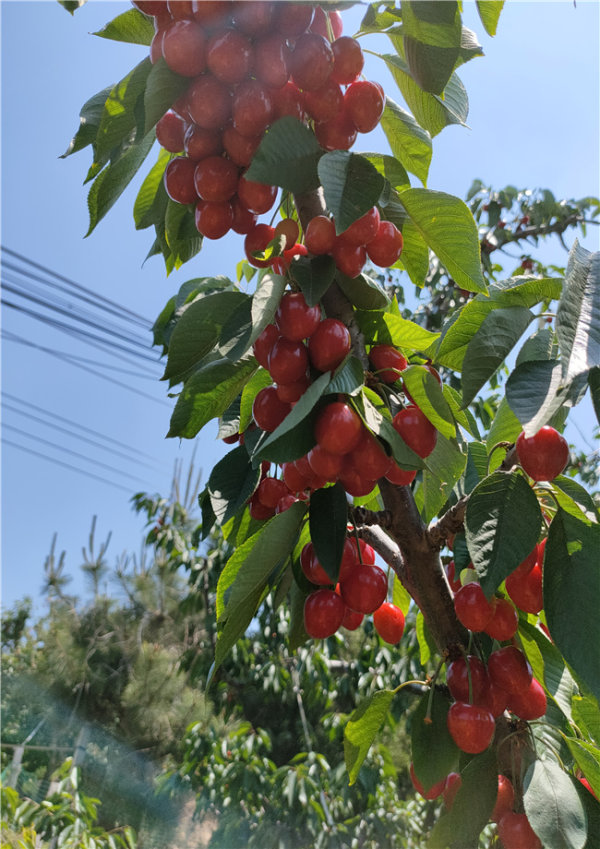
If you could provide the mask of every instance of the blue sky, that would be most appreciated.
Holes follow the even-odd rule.
[[[165,439],[172,402],[166,398],[166,386],[148,375],[162,373],[159,366],[140,361],[137,369],[115,360],[117,367],[144,372],[144,378],[121,372],[105,372],[126,385],[120,387],[51,355],[45,348],[94,360],[108,357],[9,307],[3,310],[2,376],[4,437],[15,445],[2,445],[2,597],[4,606],[27,594],[39,600],[44,561],[55,530],[58,534],[57,550],[67,550],[66,570],[76,576],[93,515],[98,515],[97,542],[112,530],[109,563],[124,551],[139,551],[143,521],[130,510],[129,497],[136,490],[168,493],[175,460],[188,464],[195,444]],[[92,0],[72,17],[55,2],[0,2],[2,50],[2,245],[153,321],[170,296],[189,278],[220,273],[233,277],[243,249],[240,236],[206,244],[200,255],[167,279],[157,257],[141,267],[151,241],[149,231],[135,232],[131,211],[139,179],[88,239],[82,239],[87,229],[86,187],[81,184],[91,160],[87,150],[65,160],[59,159],[77,126],[80,106],[93,94],[124,76],[145,54],[145,48],[107,41],[90,35],[129,5]],[[477,31],[486,55],[459,70],[470,99],[469,129],[448,127],[435,139],[429,187],[463,196],[474,177],[500,188],[508,183],[521,187],[548,187],[560,198],[599,194],[598,61],[599,4],[595,2],[511,2],[505,7],[495,40],[485,36],[472,3],[465,3],[465,23]],[[208,472],[222,451],[211,426],[197,440],[196,465]],[[116,441],[109,452],[21,415],[25,411],[110,447],[103,437]],[[388,149],[382,134],[360,137],[354,150]],[[374,59],[367,66],[367,75],[383,82],[392,99],[401,99]],[[345,14],[347,34],[354,32],[361,13],[356,8]],[[548,261],[564,264],[567,257],[558,245],[544,255]],[[46,457],[84,469],[114,485],[59,466]],[[580,430],[589,433],[593,424],[589,407],[578,418]],[[598,231],[592,229],[582,244],[589,250],[599,250]],[[62,452],[47,443],[53,442],[83,457]],[[89,462],[85,457],[112,467],[113,471]],[[150,465],[141,465],[126,458],[128,454]],[[82,591],[79,575],[71,590]]]

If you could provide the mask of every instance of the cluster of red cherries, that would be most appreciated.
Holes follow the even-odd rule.
[[[365,59],[357,40],[343,35],[340,12],[305,3],[228,0],[132,0],[139,10],[154,17],[155,35],[149,51],[152,63],[162,57],[172,71],[191,80],[186,91],[156,125],[157,141],[168,151],[178,155],[168,163],[164,179],[168,196],[177,203],[195,205],[195,221],[199,232],[209,239],[220,239],[230,230],[246,236],[245,249],[249,261],[258,266],[271,263],[260,258],[273,238],[273,227],[258,223],[258,217],[273,208],[278,188],[249,180],[244,175],[268,127],[277,119],[289,115],[312,125],[320,146],[327,151],[350,149],[359,133],[368,133],[376,127],[384,111],[385,96],[380,84],[360,79]],[[372,261],[385,267],[394,264],[401,250],[401,234],[391,222],[381,222],[375,209],[367,236],[372,245],[369,254]],[[329,248],[314,253],[332,253],[342,271],[355,278],[366,261],[365,241],[356,244],[355,237],[337,242],[334,223],[325,218],[328,234],[333,226],[333,241]],[[317,222],[312,228],[315,244],[322,239],[323,223]],[[397,254],[390,262],[393,244],[398,245]],[[294,243],[289,239],[287,249],[292,251]]]

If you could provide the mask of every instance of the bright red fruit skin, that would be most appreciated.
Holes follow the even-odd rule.
[[[186,124],[179,115],[172,111],[167,111],[157,123],[155,130],[157,139],[159,143],[165,150],[175,153],[181,153],[184,149],[184,134],[186,130]]]
[[[205,129],[214,130],[225,126],[231,114],[231,107],[232,99],[229,87],[210,74],[204,74],[193,81],[186,94],[187,109],[192,120],[199,126]]]
[[[291,383],[281,384],[277,384],[277,393],[280,400],[290,403],[297,402],[302,396],[310,384],[309,376],[305,374],[298,380]]]
[[[517,631],[518,625],[518,614],[514,606],[505,599],[499,598],[493,598],[491,602],[492,612],[492,616],[484,630],[491,637],[501,642],[511,639]]]
[[[366,248],[362,245],[358,245],[348,242],[342,234],[336,238],[332,251],[332,255],[337,267],[342,273],[351,278],[355,278],[361,273],[366,261]]]
[[[300,558],[300,562],[302,570],[306,578],[313,584],[325,586],[331,585],[332,581],[327,574],[318,560],[314,551],[313,542],[309,542],[303,547]]]
[[[238,168],[233,162],[220,156],[211,156],[197,163],[194,175],[194,182],[197,193],[203,200],[213,202],[223,202],[229,200],[236,192],[238,184]]]
[[[347,493],[353,497],[362,497],[372,492],[375,489],[376,481],[361,476],[356,469],[354,469],[351,463],[347,461],[350,455],[346,455],[344,459],[344,463],[338,479]]]
[[[369,356],[370,362],[379,379],[386,383],[393,383],[400,378],[399,372],[403,371],[408,365],[408,361],[401,352],[391,345],[380,344],[372,347]]]
[[[347,242],[358,245],[366,245],[374,238],[378,231],[380,224],[380,216],[377,207],[373,206],[369,211],[355,221],[341,234]]]
[[[488,678],[485,666],[479,658],[470,654],[467,659],[460,657],[448,664],[446,674],[448,687],[452,696],[456,701],[468,703],[471,701],[475,704],[485,705],[485,696],[488,686]],[[472,700],[469,698],[469,670],[471,678]]]
[[[274,508],[267,507],[259,501],[256,493],[254,493],[249,502],[249,509],[250,515],[253,519],[261,521],[271,518],[276,514]]]
[[[185,131],[184,140],[184,148],[187,155],[191,160],[197,162],[211,156],[220,154],[222,151],[222,140],[220,130],[210,130],[200,127],[195,124],[190,124]]]
[[[374,83],[367,81],[356,81],[349,86],[344,96],[345,106],[347,111],[358,131],[362,133],[367,133],[375,129],[384,111],[385,99],[379,87]]]
[[[375,481],[384,476],[390,468],[392,460],[385,452],[380,442],[365,428],[358,444],[348,456],[348,462],[361,477],[367,480]]]
[[[217,202],[211,202],[200,200],[197,204],[195,212],[195,221],[196,227],[201,234],[207,238],[215,240],[224,237],[229,230],[233,222],[233,211],[229,201]]]
[[[504,849],[543,849],[542,843],[531,827],[526,815],[512,812],[507,812],[498,823],[498,833]]]
[[[323,372],[333,370],[339,365],[350,351],[351,347],[351,338],[347,327],[339,320],[332,318],[325,318],[318,326],[312,334],[308,342],[308,351],[311,363],[317,369]]]
[[[275,201],[277,194],[277,187],[248,180],[243,176],[239,179],[238,190],[238,196],[240,200],[248,210],[259,215],[269,211],[272,207]],[[258,225],[263,227],[269,225]],[[274,232],[274,228],[270,228]]]
[[[407,470],[400,468],[396,462],[393,459],[389,470],[387,471],[385,476],[387,480],[396,485],[401,486],[410,485],[416,476],[416,470]]]
[[[209,69],[216,78],[228,84],[240,83],[250,71],[252,64],[254,51],[249,41],[241,33],[231,29],[225,29],[217,32],[211,37],[207,45],[206,56],[206,62]]]
[[[290,405],[283,402],[278,398],[275,387],[269,386],[259,391],[253,403],[253,416],[256,423],[261,429],[270,432],[274,431],[287,415],[291,409]]]
[[[233,4],[232,20],[235,27],[241,31],[251,36],[255,36],[262,32],[267,32],[270,30],[275,13],[275,4],[269,0],[255,0],[251,3],[243,1]],[[206,1],[200,0],[200,5]]]
[[[385,642],[394,645],[399,642],[403,634],[405,622],[405,618],[402,610],[392,603],[386,602],[381,605],[373,614],[373,621],[375,629]]]
[[[260,483],[256,491],[259,501],[266,506],[275,509],[280,499],[290,494],[288,487],[283,480],[266,476]]]
[[[360,74],[364,65],[364,56],[360,45],[357,40],[348,36],[342,36],[334,41],[331,46],[334,54],[334,65],[331,77],[334,81],[340,84],[347,85],[355,80]]]
[[[343,455],[337,454],[333,454],[323,449],[321,445],[317,444],[308,453],[307,458],[309,463],[315,474],[329,481],[335,481],[341,471],[343,460]]]
[[[350,452],[356,445],[360,439],[363,425],[358,415],[349,405],[343,402],[336,401],[329,404],[320,411],[315,426],[315,439],[318,444],[327,451],[333,454],[345,454]]]
[[[304,622],[306,631],[311,637],[319,639],[328,637],[333,635],[341,625],[345,615],[346,607],[341,597],[334,590],[320,589],[308,596],[304,606]]]
[[[310,253],[317,255],[326,254],[331,252],[335,243],[336,238],[335,225],[332,220],[323,215],[319,215],[311,219],[306,229],[305,236],[305,245]]]
[[[304,103],[307,113],[316,121],[327,121],[336,117],[342,109],[343,105],[343,94],[339,85],[329,79],[325,85],[314,91],[306,91],[304,97]]]
[[[526,473],[536,481],[551,481],[560,474],[566,466],[569,458],[569,449],[567,441],[553,428],[549,426],[544,426],[535,434],[527,439],[523,431],[519,436],[516,443],[516,449],[520,464]]]
[[[185,204],[195,203],[198,198],[194,183],[195,163],[186,157],[177,157],[168,163],[164,173],[164,183],[167,194],[174,201],[178,203]]]
[[[254,137],[242,136],[232,125],[228,125],[223,131],[222,136],[222,143],[226,153],[230,160],[238,166],[244,168],[249,166],[259,145],[261,140],[260,136]]]
[[[481,588],[480,584],[476,582],[471,582],[462,587],[457,592],[454,597],[455,610],[457,617],[462,624],[471,631],[478,632],[483,631],[490,620],[492,615],[492,608]]]
[[[381,221],[378,231],[376,235],[366,248],[368,256],[374,264],[383,267],[391,267],[399,258],[402,252],[403,246],[403,239],[402,234],[391,221]]]
[[[278,4],[275,22],[275,28],[284,35],[290,37],[299,35],[309,29],[314,15],[314,10],[311,5],[300,3],[286,2]]]
[[[282,463],[282,473],[284,481],[292,493],[302,495],[305,490],[309,488],[309,482],[296,465],[295,462]]]
[[[345,629],[353,631],[358,629],[362,623],[364,618],[364,614],[354,611],[347,607],[346,608],[342,625]]]
[[[521,691],[528,691],[532,678],[532,669],[523,652],[514,646],[506,646],[490,654],[488,661],[488,673],[491,680],[509,694],[517,694]]]
[[[298,87],[306,91],[316,90],[325,84],[331,73],[334,62],[334,55],[330,43],[323,37],[313,32],[308,32],[298,37],[290,61],[290,68],[293,81]]]
[[[287,292],[282,297],[275,315],[275,321],[282,335],[293,341],[300,341],[312,335],[319,325],[321,318],[321,311],[318,305],[309,307],[302,292]]]
[[[280,89],[272,91],[274,106],[274,111],[273,120],[289,115],[300,120],[304,120],[304,113],[303,94],[294,83],[289,82]]]
[[[428,791],[425,791],[424,787],[417,777],[414,768],[414,764],[411,762],[409,770],[412,783],[419,794],[424,798],[428,800],[432,800],[439,797],[443,792],[446,782],[446,778],[434,784]]]
[[[485,751],[491,742],[495,731],[495,723],[494,718],[490,711],[480,706],[457,701],[452,704],[448,712],[447,719],[448,729],[455,743],[461,750],[471,754],[475,754]]]
[[[254,253],[259,253],[263,252],[274,237],[274,229],[266,224],[256,224],[252,230],[247,234],[244,243],[244,248],[248,262],[252,265],[259,268],[271,266],[272,259],[259,259],[253,256]]]
[[[542,610],[543,606],[543,591],[542,587],[543,581],[542,571],[540,566],[536,565],[524,574],[517,574],[518,569],[506,578],[505,586],[507,594],[518,608],[527,613],[536,614]]]
[[[178,20],[171,23],[165,31],[162,42],[162,51],[165,61],[171,70],[182,76],[191,77],[199,76],[206,66],[206,39],[203,29],[193,20]]]
[[[249,79],[243,82],[237,87],[233,97],[232,108],[233,127],[243,136],[255,137],[261,135],[272,121],[274,112],[274,101],[268,89],[258,80]]]
[[[264,368],[268,370],[268,358],[274,344],[280,336],[278,328],[273,324],[268,324],[257,338],[253,346],[253,352],[260,365]]]
[[[430,455],[434,449],[437,441],[437,431],[433,425],[416,405],[411,405],[397,412],[393,420],[393,426],[408,446],[419,456],[424,458]]]
[[[322,148],[329,151],[338,150],[349,150],[357,139],[357,130],[352,120],[344,107],[335,118],[322,122],[316,123],[314,129],[317,140]]]
[[[443,792],[443,799],[446,810],[451,810],[456,796],[462,784],[462,779],[459,773],[451,772],[446,779]]]
[[[308,367],[308,354],[306,346],[301,342],[294,342],[281,336],[274,344],[269,357],[269,372],[276,383],[289,384],[302,379]]]
[[[512,811],[514,803],[514,789],[510,779],[503,775],[498,775],[498,792],[494,808],[490,817],[491,822],[498,823],[505,814]]]
[[[383,603],[387,594],[388,585],[386,573],[377,566],[368,564],[358,564],[347,577],[340,581],[340,593],[347,606],[356,611],[367,614],[376,611]]]
[[[257,225],[258,215],[248,210],[236,195],[231,201],[233,212],[233,217],[232,228],[237,234],[248,235]]]
[[[531,721],[540,718],[546,713],[547,707],[547,699],[543,688],[539,682],[534,678],[532,678],[529,688],[523,691],[514,692],[509,694],[507,708],[523,720]]]

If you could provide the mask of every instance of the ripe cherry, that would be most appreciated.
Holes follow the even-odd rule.
[[[278,328],[273,324],[268,324],[256,339],[253,346],[253,352],[260,365],[264,368],[268,370],[268,358],[274,344],[280,336]]]
[[[405,623],[405,618],[402,610],[392,603],[384,602],[373,614],[373,621],[375,629],[385,642],[394,645],[398,643],[402,637]]]
[[[221,202],[229,200],[236,192],[238,184],[238,168],[232,161],[219,156],[211,156],[199,162],[196,166],[194,176],[194,182],[196,191],[203,200],[214,202]]]
[[[531,721],[540,718],[546,713],[547,707],[547,700],[546,695],[542,686],[535,678],[532,678],[529,687],[522,691],[510,693],[508,697],[507,708],[518,716],[521,720]]]
[[[393,383],[400,377],[399,372],[403,371],[408,365],[408,361],[401,352],[391,345],[381,344],[372,347],[369,356],[370,362],[379,379],[386,383]]]
[[[198,198],[194,183],[195,163],[186,157],[177,157],[169,162],[166,167],[164,174],[164,183],[167,194],[174,201],[178,203],[185,204],[195,203]]]
[[[281,498],[278,503],[275,509],[276,514],[284,512],[292,506],[292,504],[296,503],[297,499],[293,494],[289,493]]]
[[[193,1],[193,13],[195,19],[208,29],[212,29],[225,26],[231,5],[227,0],[201,0],[201,2]]]
[[[290,384],[302,379],[306,373],[308,366],[308,352],[306,347],[303,343],[280,337],[274,344],[268,359],[268,369],[274,381],[281,384]]]
[[[489,622],[492,616],[492,608],[478,582],[471,582],[460,588],[456,593],[454,597],[454,603],[456,615],[460,622],[467,628],[472,631],[477,632],[483,631]]]
[[[159,15],[164,12],[165,6],[165,0],[132,0],[132,4],[140,11],[147,15],[152,16]]]
[[[262,134],[272,121],[274,113],[274,104],[272,96],[266,86],[258,80],[247,79],[236,88],[233,98],[232,107],[233,126],[241,135],[255,137]]]
[[[307,32],[297,38],[290,60],[290,68],[293,81],[297,86],[305,91],[316,90],[325,84],[333,69],[334,57],[333,51],[328,40],[314,32]]]
[[[315,553],[313,543],[308,541],[303,548],[300,557],[300,562],[302,571],[307,579],[313,584],[326,586],[331,585],[332,581],[327,574],[318,560]]]
[[[316,123],[314,129],[317,140],[322,148],[328,151],[341,150],[349,150],[357,139],[357,130],[350,116],[344,107],[335,117],[327,121]]]
[[[239,179],[238,190],[238,196],[243,205],[250,211],[259,215],[269,211],[272,207],[275,201],[277,194],[277,187],[248,180],[244,175]]]
[[[232,125],[228,125],[223,131],[222,136],[222,143],[229,159],[239,167],[245,167],[249,166],[260,143],[262,137],[258,136],[254,137],[242,136]]]
[[[543,849],[543,844],[532,828],[525,813],[508,812],[502,817],[498,823],[498,835],[502,843],[503,849]]]
[[[321,445],[317,444],[308,453],[307,457],[309,464],[316,475],[329,481],[335,481],[340,473],[343,462],[343,455],[337,454],[333,454],[325,450]]]
[[[352,223],[341,235],[347,242],[357,245],[366,245],[371,242],[376,235],[380,225],[380,216],[377,207],[373,206],[370,210]]]
[[[514,802],[514,789],[510,779],[503,775],[498,775],[498,790],[495,804],[490,819],[493,822],[498,823],[504,814],[513,810]]]
[[[549,481],[561,474],[567,464],[569,457],[569,447],[567,442],[561,434],[550,426],[544,426],[535,434],[527,439],[522,431],[516,442],[516,450],[519,461],[525,472],[536,481]]]
[[[304,243],[310,253],[317,255],[331,253],[336,240],[335,223],[325,215],[319,215],[310,220],[306,229]]]
[[[375,481],[384,476],[390,468],[392,460],[385,452],[381,444],[374,435],[364,428],[359,443],[348,456],[347,461],[360,477],[367,480]]]
[[[249,501],[249,512],[252,519],[263,521],[272,517],[276,514],[274,508],[267,507],[263,504],[259,500],[255,492]]]
[[[338,269],[348,277],[355,278],[361,273],[366,262],[366,248],[362,245],[356,245],[347,241],[343,234],[337,237],[333,247],[332,254]]]
[[[275,509],[281,498],[290,494],[288,487],[283,480],[267,476],[260,481],[256,491],[258,500],[267,507]]]
[[[447,685],[453,698],[457,701],[485,705],[485,698],[488,687],[488,678],[485,665],[479,658],[470,654],[466,659],[461,656],[449,663],[446,670]],[[471,691],[469,687],[469,673],[471,681]]]
[[[349,331],[345,325],[337,319],[331,318],[325,318],[311,335],[308,344],[308,351],[311,363],[317,369],[323,372],[336,369],[351,350],[351,339]]]
[[[289,115],[303,121],[304,115],[303,93],[290,81],[280,89],[273,91],[272,94],[274,105],[274,111],[273,120]]]
[[[462,585],[459,578],[456,577],[455,572],[455,561],[451,560],[445,567],[445,571],[447,576],[451,591],[455,593],[460,589]]]
[[[344,462],[339,475],[339,480],[346,492],[353,497],[362,497],[372,492],[376,484],[375,480],[363,477],[354,467],[349,459],[350,455],[345,455]]]
[[[223,148],[221,133],[219,130],[211,130],[200,127],[195,124],[191,124],[186,127],[184,138],[184,148],[188,157],[196,162],[221,153]]]
[[[477,754],[487,749],[492,740],[495,730],[495,720],[490,711],[478,705],[456,701],[450,707],[447,717],[447,723],[448,729],[455,743],[461,750],[471,754]]]
[[[230,88],[212,75],[208,73],[194,79],[186,94],[187,109],[192,120],[199,126],[205,129],[216,130],[226,125],[231,115],[232,99]]]
[[[267,32],[271,29],[272,23],[275,13],[275,4],[266,0],[255,0],[251,3],[242,0],[242,2],[236,2],[233,7],[232,20],[235,27],[250,36],[255,36],[262,32]]]
[[[375,129],[383,113],[385,104],[385,98],[380,89],[375,83],[367,81],[358,81],[351,84],[346,91],[344,98],[346,108],[349,115],[358,131],[362,133],[367,133]]]
[[[434,449],[437,441],[437,431],[433,425],[416,405],[411,405],[397,412],[393,420],[393,426],[408,446],[419,456],[424,458],[430,455]]]
[[[399,486],[403,486],[410,485],[416,476],[416,470],[407,470],[403,469],[392,459],[391,465],[385,475],[385,478],[392,483]]]
[[[356,39],[347,36],[343,36],[332,42],[332,49],[334,56],[334,66],[330,78],[339,84],[347,85],[354,82],[360,74],[364,65],[364,57],[361,46]]]
[[[202,73],[206,66],[206,38],[203,30],[194,20],[184,19],[175,21],[166,28],[162,41],[162,52],[166,63],[172,71],[186,77],[195,77]]]
[[[284,419],[291,409],[290,405],[283,402],[278,398],[275,387],[271,386],[264,388],[258,392],[254,401],[252,409],[254,420],[261,429],[268,432],[274,431]]]
[[[325,12],[322,6],[316,6],[314,13],[314,17],[310,27],[310,30],[319,34],[328,39],[330,38],[329,32],[328,21],[332,31],[334,40],[339,38],[343,31],[343,23],[339,11],[333,10],[329,12]]]
[[[239,83],[248,75],[253,63],[254,53],[251,43],[243,34],[233,29],[224,29],[214,33],[208,42],[206,52],[206,63],[208,68],[215,77],[223,82],[231,85]]]
[[[287,402],[291,404],[298,401],[302,396],[310,384],[310,378],[305,373],[299,380],[285,384],[281,383],[277,385],[277,393],[280,400]]]
[[[308,4],[289,2],[277,4],[274,25],[277,30],[287,37],[294,37],[303,33],[308,30],[313,19],[314,12],[314,8]]]
[[[356,446],[361,436],[363,425],[357,413],[345,402],[335,401],[323,408],[318,415],[315,426],[315,438],[317,443],[328,452],[335,454],[346,454]]]
[[[336,117],[342,109],[344,100],[342,91],[339,85],[331,80],[329,80],[317,90],[305,92],[304,99],[305,108],[311,118],[317,121],[327,121]]]
[[[171,110],[166,112],[158,122],[155,129],[157,139],[159,143],[165,150],[175,153],[181,153],[184,149],[184,136],[186,129],[186,125],[183,119]]]
[[[414,764],[411,762],[409,770],[411,780],[415,789],[422,797],[428,800],[432,800],[438,798],[443,792],[446,782],[446,778],[445,778],[433,785],[426,791],[424,787],[417,777],[414,768]]]
[[[297,222],[292,218],[284,218],[275,226],[275,238],[282,236],[285,238],[285,250],[289,249],[296,245],[296,243],[299,237],[299,227]]]
[[[293,461],[282,464],[282,473],[284,481],[292,493],[301,494],[309,488],[309,481],[298,468],[295,462]]]
[[[448,775],[445,781],[443,793],[443,797],[444,805],[447,810],[451,810],[453,806],[456,796],[462,784],[462,779],[459,773],[451,772]]]
[[[386,573],[377,566],[368,564],[358,564],[347,577],[340,580],[340,593],[347,606],[356,611],[367,614],[376,611],[383,603],[387,594],[388,585]]]
[[[309,307],[302,292],[287,292],[282,297],[275,315],[275,320],[281,334],[290,340],[299,341],[311,336],[317,328],[321,320],[321,311],[319,305]]]
[[[512,638],[518,629],[518,615],[514,606],[506,599],[494,597],[491,601],[492,615],[484,630],[489,636],[501,642]]]
[[[364,620],[364,614],[346,607],[346,609],[342,623],[342,627],[348,630],[354,631],[358,629]],[[336,587],[336,593],[338,590]]]
[[[524,573],[519,571],[520,567],[508,576],[505,583],[506,592],[517,607],[526,613],[537,614],[543,609],[543,579],[541,567],[536,564],[528,571]]]
[[[167,8],[172,18],[177,19],[193,18],[193,4],[192,0],[167,0]]]
[[[233,211],[230,201],[216,202],[210,202],[201,200],[196,204],[195,217],[195,221],[196,227],[201,234],[207,238],[214,240],[219,239],[226,235],[230,229],[233,222]]]
[[[244,248],[247,260],[252,265],[259,268],[267,267],[271,265],[273,259],[261,259],[254,256],[255,252],[257,254],[263,253],[266,249],[268,244],[272,241],[275,229],[266,224],[257,224],[248,233],[244,241]]]
[[[334,590],[326,589],[320,589],[308,596],[304,606],[304,621],[305,629],[308,635],[317,639],[325,638],[333,635],[341,625],[345,614],[346,606],[340,596]]]
[[[236,194],[231,202],[233,211],[233,219],[232,228],[236,233],[246,235],[253,231],[257,224],[258,219],[258,215],[248,210]]]
[[[392,222],[388,221],[381,221],[378,231],[376,235],[366,248],[368,256],[374,264],[383,267],[390,267],[394,265],[401,255],[403,247],[403,239],[402,234]]]
[[[290,73],[289,67],[291,52],[285,37],[277,33],[272,33],[255,42],[255,60],[253,70],[254,76],[268,87],[276,89],[280,89],[288,82]]]
[[[488,659],[488,673],[492,681],[508,693],[513,694],[528,690],[532,679],[532,669],[523,652],[511,645],[491,653]]]

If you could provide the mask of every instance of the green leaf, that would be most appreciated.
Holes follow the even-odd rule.
[[[385,180],[375,167],[366,157],[346,151],[337,150],[323,155],[318,163],[318,175],[323,188],[326,204],[335,219],[336,230],[338,234],[343,232],[355,221],[371,209],[378,201],[384,188]]]
[[[248,170],[246,176],[250,180],[271,185],[276,185],[296,194],[307,192],[316,189],[319,185],[319,178],[317,170],[319,160],[323,153],[312,131],[296,118],[289,116],[285,116],[276,121],[263,138]]]
[[[411,219],[406,218],[401,228],[403,239],[403,247],[401,256],[399,261],[405,269],[409,276],[412,283],[420,288],[423,287],[429,268],[429,250],[425,241]],[[387,214],[387,209],[383,211]]]
[[[511,443],[515,441],[522,430],[521,424],[510,408],[505,397],[501,402],[494,418],[486,440],[487,449],[489,453],[495,445],[501,442],[507,442]],[[501,457],[500,452],[496,452],[496,455]]]
[[[185,378],[186,374],[214,349],[222,326],[239,304],[250,300],[249,296],[241,292],[231,291],[223,291],[203,297],[189,305],[180,317],[175,326],[170,339],[167,363],[163,379],[168,379],[172,386]]]
[[[570,253],[563,292],[557,309],[556,328],[562,355],[564,381],[569,381],[581,374],[587,373],[589,369],[600,366],[600,252],[592,253],[582,248],[576,240]]]
[[[272,384],[272,380],[270,374],[264,369],[260,367],[245,385],[241,393],[240,410],[240,432],[244,432],[252,420],[252,410],[254,399],[260,390]]]
[[[406,319],[399,315],[386,312],[383,318],[385,324],[389,332],[389,343],[395,347],[414,352],[419,352],[426,351],[439,337],[439,333],[432,332],[410,320]]]
[[[344,754],[346,767],[348,771],[350,785],[355,783],[361,766],[376,736],[384,722],[389,711],[394,694],[393,690],[377,691],[360,703],[351,716],[344,730]]]
[[[343,486],[338,482],[333,486],[320,489],[311,494],[309,509],[309,518],[310,534],[317,558],[333,584],[337,583],[342,556],[347,533],[348,514],[347,509],[347,499]]]
[[[254,491],[259,482],[260,470],[253,468],[249,460],[247,451],[244,446],[238,446],[231,451],[214,466],[209,477],[207,487],[210,498],[210,502],[216,518],[221,525],[237,513],[245,504]]]
[[[378,310],[385,309],[390,303],[388,295],[378,282],[363,273],[354,278],[350,278],[338,271],[336,277],[339,286],[350,302],[359,309],[366,310]]]
[[[596,367],[591,369],[588,375],[588,381],[592,402],[597,420],[600,424],[600,367]]]
[[[576,690],[575,682],[565,663],[559,650],[547,638],[540,630],[531,624],[523,621],[519,627],[519,636],[526,654],[532,666],[536,679],[543,684],[546,690],[568,720],[572,722],[572,700]]]
[[[167,203],[164,224],[165,239],[171,254],[173,264],[176,269],[188,261],[200,251],[203,240],[196,227],[193,208],[175,202],[169,198]]]
[[[442,815],[434,827],[427,845],[427,849],[445,849],[446,846],[463,847],[477,846],[479,836],[489,819],[494,807],[498,792],[498,769],[495,749],[491,748],[471,758],[460,773],[461,783],[450,811]]]
[[[122,13],[106,24],[98,31],[92,34],[104,38],[124,42],[149,46],[154,36],[154,27],[149,17],[134,8]]]
[[[456,422],[472,436],[477,439],[480,439],[480,435],[476,420],[470,410],[462,408],[462,399],[459,393],[454,389],[446,384],[443,387],[443,392],[449,406]]]
[[[427,459],[427,469],[423,472],[424,501],[425,517],[427,521],[431,520],[440,510],[444,506],[452,491],[464,472],[467,460],[467,456],[457,446],[455,441],[446,439],[442,434],[438,434],[436,445],[433,452]]]
[[[506,386],[506,400],[521,423],[527,437],[531,436],[550,421],[562,402],[562,398],[558,394],[561,383],[562,368],[560,362],[553,360],[544,361],[526,361],[517,366],[508,379]]]
[[[524,333],[534,316],[528,308],[516,306],[496,309],[488,314],[468,344],[462,366],[462,384],[463,406],[467,407],[496,371]]]
[[[576,696],[572,699],[572,711],[573,719],[580,730],[584,733],[585,737],[592,741],[598,746],[600,746],[600,704],[591,694],[587,693]]]
[[[113,206],[137,172],[150,150],[155,140],[154,134],[148,134],[140,144],[131,147],[115,162],[107,167],[97,176],[90,189],[87,200],[90,219],[90,222],[86,237],[91,234],[99,222]]]
[[[72,15],[88,1],[86,0],[58,0],[61,6]]]
[[[600,798],[600,749],[588,742],[568,737],[564,738],[577,764],[589,782],[596,796]]]
[[[434,643],[422,612],[419,608],[417,614],[415,624],[415,630],[419,651],[419,660],[422,667],[426,668],[430,661],[432,656],[436,651],[436,647]]]
[[[542,523],[541,511],[535,494],[519,471],[511,473],[496,471],[480,483],[471,493],[465,514],[466,540],[473,564],[478,573],[483,591],[489,598],[503,580],[529,555],[537,543]]]
[[[80,124],[66,151],[60,158],[64,158],[94,143],[96,138],[101,119],[104,112],[105,103],[114,86],[109,86],[91,97],[83,106],[80,112]]]
[[[222,415],[242,389],[257,367],[256,361],[253,357],[235,364],[223,358],[209,363],[196,372],[187,380],[179,397],[171,418],[170,427],[167,437],[177,437],[193,438],[209,421]]]
[[[429,691],[422,696],[412,716],[411,748],[415,775],[426,791],[439,781],[443,780],[458,762],[459,751],[447,728],[447,716],[450,705],[450,698],[436,689],[431,700]],[[431,702],[430,721],[427,721],[427,711]]]
[[[105,103],[94,146],[95,160],[101,162],[119,145],[130,138],[138,123],[136,104],[142,99],[152,65],[149,58],[145,58],[117,84],[112,89]]]
[[[415,175],[426,186],[432,154],[432,147],[430,135],[417,123],[413,117],[390,99],[386,97],[386,105],[380,122],[394,156],[407,171]]]
[[[477,226],[469,209],[463,201],[449,194],[417,188],[411,188],[400,193],[400,199],[408,214],[427,244],[444,265],[458,286],[468,291],[487,292],[487,287],[481,268],[480,247]]]
[[[576,518],[588,522],[598,522],[600,519],[600,515],[592,497],[583,486],[573,479],[562,475],[555,477],[551,484],[552,490],[557,502],[562,509]]]
[[[525,772],[523,800],[525,812],[533,829],[547,849],[584,849],[587,837],[587,821],[584,808],[572,780],[555,761],[548,759],[534,761]]]
[[[358,358],[351,355],[350,354],[334,373],[326,390],[326,394],[336,394],[340,393],[348,395],[354,395],[364,385],[364,372],[362,364]]]
[[[600,699],[600,653],[588,650],[590,646],[600,646],[600,581],[598,577],[598,553],[600,549],[600,525],[583,522],[559,508],[550,526],[544,559],[543,580],[544,604],[548,627],[554,642],[574,671],[590,689],[596,697]]]
[[[461,19],[457,3],[452,0],[402,0],[401,4],[403,28],[404,50],[412,76],[421,88],[425,91],[436,94],[442,93],[453,71],[459,56],[462,32]]]
[[[370,162],[383,177],[387,180],[391,187],[397,191],[410,187],[410,180],[406,170],[398,160],[393,156],[377,153],[363,153],[362,156]]]
[[[433,375],[424,366],[410,365],[402,373],[402,378],[405,388],[409,393],[414,402],[438,431],[446,437],[451,438],[456,436],[456,430],[452,413],[443,393],[443,389]]]
[[[145,132],[148,133],[165,113],[187,89],[190,83],[189,78],[181,76],[172,71],[162,57],[151,67],[146,84],[144,96]]]
[[[390,420],[383,415],[369,396],[369,390],[363,388],[361,397],[362,405],[361,412],[365,422],[372,432],[386,441],[391,448],[393,457],[402,468],[411,469],[419,469],[425,466],[424,460],[409,448],[394,428]]]
[[[396,574],[394,574],[393,578],[392,599],[392,603],[396,606],[401,609],[405,617],[407,615],[412,599],[412,598]]]
[[[495,36],[498,22],[504,4],[504,0],[476,0],[479,16],[486,31],[491,36]]]
[[[308,305],[315,306],[320,301],[332,282],[335,274],[336,267],[332,256],[322,255],[311,258],[301,257],[293,263],[290,269],[290,275],[302,292]]]
[[[157,161],[145,178],[139,190],[135,200],[133,212],[136,229],[145,229],[164,220],[167,206],[168,198],[164,185],[164,172],[167,164],[170,160],[170,153],[161,147]]]

